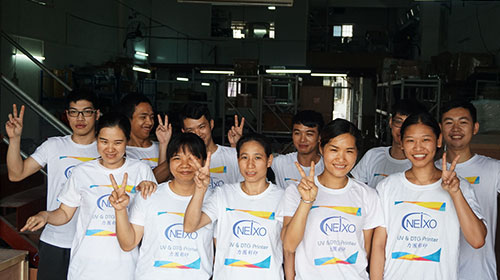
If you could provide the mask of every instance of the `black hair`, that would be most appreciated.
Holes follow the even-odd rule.
[[[200,137],[195,134],[191,133],[179,133],[172,138],[169,143],[167,147],[166,159],[168,163],[171,158],[175,155],[181,150],[185,152],[188,151],[194,156],[200,159],[204,162],[207,158],[207,154],[206,147],[203,141]]]
[[[415,99],[400,99],[393,105],[392,112],[391,112],[393,117],[398,113],[403,116],[408,116],[410,115],[428,111],[426,107],[421,103]]]
[[[197,120],[204,116],[208,121],[212,120],[210,113],[210,112],[207,106],[203,104],[193,103],[192,102],[184,105],[180,115],[180,121],[182,122],[186,119],[188,118]]]
[[[144,95],[142,94],[133,93],[126,95],[121,101],[119,107],[120,112],[130,119],[132,119],[134,113],[137,105],[141,103],[147,103],[152,106],[152,104],[150,100]]]
[[[400,130],[401,139],[403,139],[405,133],[408,127],[415,124],[419,124],[419,123],[427,126],[431,128],[437,139],[438,138],[440,137],[441,131],[439,124],[437,121],[430,113],[426,112],[420,112],[422,113],[413,114],[407,117],[403,123]]]
[[[337,118],[326,125],[323,129],[320,135],[320,146],[323,147],[332,139],[343,134],[347,133],[351,135],[355,138],[355,144],[358,151],[361,149],[362,143],[362,138],[361,133],[357,127],[351,122],[341,118]]]
[[[104,114],[102,117],[99,118],[96,128],[96,135],[98,135],[101,129],[108,127],[114,127],[116,126],[120,128],[125,135],[127,140],[131,139],[130,138],[130,135],[131,127],[129,119],[126,116],[119,112],[112,112]]]
[[[240,153],[241,147],[246,143],[252,141],[254,141],[260,144],[264,149],[265,153],[268,158],[272,155],[272,147],[271,143],[268,138],[261,134],[255,133],[252,133],[244,135],[237,141],[236,148],[238,159],[240,155]],[[275,183],[275,175],[271,168],[269,168],[271,167],[267,168],[267,172],[266,176],[267,180],[272,182]]]
[[[81,90],[75,90],[69,93],[66,97],[66,109],[69,109],[70,105],[70,103],[74,102],[75,103],[81,100],[85,100],[88,101],[93,104],[92,105],[94,109],[99,109],[98,99],[95,93],[92,91],[84,89],[79,89]]]
[[[311,110],[305,110],[297,113],[292,119],[292,126],[296,124],[301,124],[308,127],[313,128],[317,127],[319,133],[322,129],[324,125],[324,123],[323,116],[319,113],[315,111]]]
[[[474,105],[470,102],[466,100],[462,99],[455,99],[445,103],[441,108],[441,119],[442,121],[442,116],[449,111],[456,108],[463,108],[469,111],[470,114],[472,118],[473,123],[477,123],[477,111]]]

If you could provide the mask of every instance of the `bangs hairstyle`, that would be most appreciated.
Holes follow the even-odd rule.
[[[396,101],[396,102],[393,107],[392,112],[392,117],[399,113],[400,115],[404,116],[408,116],[413,114],[417,114],[423,112],[427,112],[427,108],[421,103],[415,99],[403,99]]]
[[[85,100],[90,102],[91,104],[92,102],[93,109],[99,109],[98,99],[96,95],[93,91],[84,89],[80,89],[82,90],[75,90],[69,93],[66,98],[66,109],[69,109],[70,105],[70,103],[74,102],[75,103],[81,100]]]
[[[208,108],[206,105],[195,103],[186,103],[181,112],[180,119],[180,121],[183,121],[188,118],[197,120],[204,116],[209,121],[212,119]]]
[[[240,138],[236,145],[236,149],[238,158],[239,158],[240,154],[241,147],[246,143],[252,141],[254,141],[260,144],[264,149],[266,156],[269,157],[272,153],[272,149],[270,141],[263,135],[261,134],[256,133],[252,133],[250,134],[245,135],[241,138]]]
[[[152,104],[151,102],[145,95],[134,93],[125,96],[121,101],[119,107],[120,112],[130,119],[132,119],[134,113],[137,105],[141,103],[146,103],[150,105],[152,108]]]
[[[437,121],[430,113],[426,112],[422,112],[417,114],[413,114],[407,117],[405,121],[403,123],[400,130],[401,139],[403,139],[406,131],[409,126],[416,124],[422,124],[427,126],[431,128],[433,132],[436,137],[436,139],[440,137],[441,131],[439,124]]]
[[[441,109],[441,119],[442,121],[442,116],[449,111],[456,108],[463,108],[469,111],[470,114],[472,119],[473,123],[477,123],[477,111],[475,107],[472,103],[467,101],[463,99],[455,99],[443,104],[443,105]]]
[[[355,138],[355,143],[357,150],[360,150],[362,143],[362,137],[360,132],[358,128],[352,123],[344,119],[337,118],[326,125],[323,129],[320,135],[320,145],[322,148],[334,138],[343,134],[347,133],[351,135]]]
[[[169,143],[167,147],[166,159],[168,163],[172,157],[179,153],[179,151],[183,151],[185,154],[188,150],[189,153],[205,162],[207,158],[207,154],[206,147],[203,141],[200,137],[195,134],[191,133],[180,133],[172,138]]]
[[[292,125],[299,124],[312,128],[316,128],[317,126],[318,132],[321,132],[322,128],[323,128],[324,124],[323,116],[319,113],[315,111],[311,110],[305,110],[296,114],[292,119]]]
[[[122,131],[125,135],[127,140],[131,139],[130,138],[130,135],[131,127],[129,119],[124,115],[122,113],[116,112],[105,113],[102,117],[99,118],[96,128],[96,136],[99,134],[101,129],[109,127],[114,127],[116,126],[122,130]]]

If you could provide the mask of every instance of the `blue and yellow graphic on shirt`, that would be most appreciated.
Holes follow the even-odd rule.
[[[374,177],[380,176],[384,177],[388,177],[390,175],[386,174],[380,173],[376,173],[375,172]]]
[[[184,265],[171,261],[162,261],[158,260],[154,262],[154,267],[165,268],[184,269],[200,269],[201,259],[202,258],[198,258],[197,260],[189,264]]]
[[[331,258],[333,257],[320,258],[314,259],[314,262],[316,266],[330,265],[333,264],[355,264],[357,259],[358,253],[359,252],[357,252],[353,254],[345,260],[339,259],[335,257]]]
[[[266,219],[273,220],[275,219],[275,212],[264,211],[260,211],[246,210],[238,209],[226,208],[226,211],[234,211],[247,213],[253,216]]]
[[[444,202],[429,202],[409,201],[396,201],[395,200],[394,205],[404,204],[405,203],[417,205],[425,208],[440,211],[445,211],[446,209],[446,203]]]
[[[86,236],[102,236],[107,237],[116,236],[116,233],[114,232],[109,231],[105,230],[97,229],[87,229],[86,234]]]
[[[441,249],[439,249],[439,250],[429,255],[425,256],[420,256],[405,252],[393,252],[392,255],[392,259],[406,260],[411,261],[423,261],[436,262],[440,262],[440,257]]]
[[[332,209],[348,214],[357,216],[361,216],[361,208],[357,207],[341,206],[312,206],[311,209],[320,208],[327,208]]]
[[[239,267],[253,268],[262,269],[266,269],[270,268],[271,255],[264,260],[260,262],[256,263],[253,264],[242,260],[226,258],[224,264],[224,265],[228,266]]]
[[[292,178],[287,178],[289,177],[285,178],[284,179],[285,183],[287,181],[299,182],[299,180]]]
[[[137,192],[135,186],[131,185],[127,185],[125,189],[126,192],[131,193],[135,193]],[[90,188],[103,187],[113,188],[113,186],[111,185],[90,185]],[[119,188],[121,188],[121,185],[118,185]]]
[[[175,212],[161,211],[163,212],[158,212],[157,215],[159,216],[163,214],[170,214],[177,215],[181,217],[184,217],[184,213],[179,212]]]
[[[95,159],[97,158],[89,157],[84,157],[68,156],[60,156],[59,159],[63,159],[68,158],[76,159],[81,161],[84,162],[90,161]]]
[[[210,168],[210,173],[227,173],[227,167],[225,166],[220,166],[218,167]]]
[[[474,184],[479,184],[480,182],[480,176],[473,176],[471,177],[465,177],[465,178],[469,183],[473,185]]]
[[[158,163],[159,159],[157,158],[142,158],[139,160],[146,161],[150,161]]]

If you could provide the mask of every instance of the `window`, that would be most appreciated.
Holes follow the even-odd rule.
[[[234,39],[257,38],[264,38],[275,39],[275,27],[274,22],[253,22],[235,21],[231,21],[231,27]]]
[[[351,24],[347,25],[334,25],[333,28],[333,37],[340,37],[347,38],[345,37],[352,38],[353,36],[353,25]]]

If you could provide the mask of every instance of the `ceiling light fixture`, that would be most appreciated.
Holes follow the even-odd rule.
[[[138,51],[137,52],[136,50],[135,55],[146,57],[150,56],[149,55],[149,54],[144,52]]]
[[[200,70],[200,73],[203,74],[220,74],[233,75],[234,73],[234,71],[230,70]]]
[[[149,73],[147,74],[151,73],[151,70],[146,68],[143,68],[136,65],[134,65],[132,69],[132,70],[145,73]]]
[[[333,73],[311,73],[311,76],[326,77],[347,77],[347,74]]]
[[[19,53],[14,54],[15,58],[16,57],[22,58],[29,59],[26,55]],[[33,55],[34,58],[40,61],[46,60],[45,59],[45,57],[41,56],[37,56]]]
[[[189,78],[183,77],[177,77],[176,79],[177,81],[181,81],[185,82],[189,81]]]
[[[310,74],[311,72],[311,70],[305,69],[266,69],[266,73],[271,74]]]
[[[208,87],[210,86],[210,83],[204,82],[203,83],[202,81],[201,86]]]

